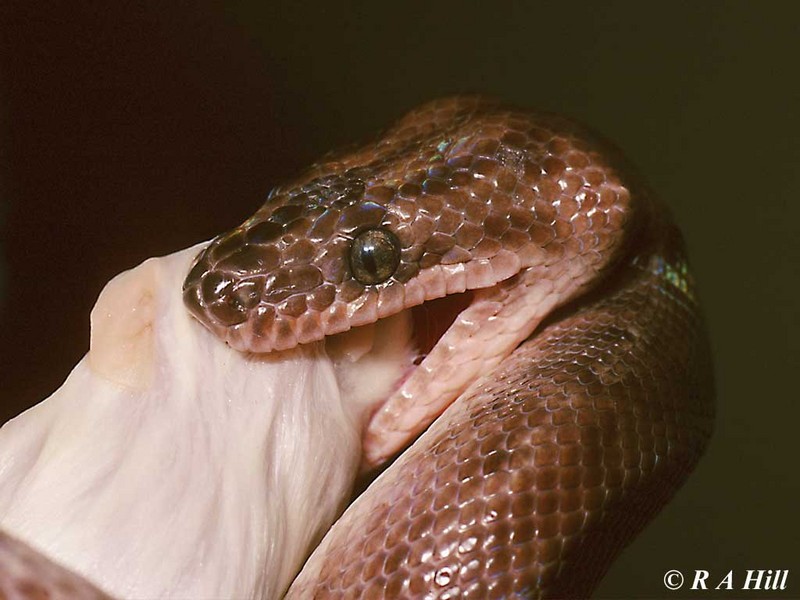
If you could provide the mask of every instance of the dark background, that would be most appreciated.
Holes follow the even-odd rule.
[[[259,206],[269,188],[331,148],[366,136],[425,99],[458,92],[488,92],[515,103],[569,113],[607,134],[625,149],[671,206],[686,235],[705,306],[715,354],[718,395],[718,423],[709,453],[678,497],[615,564],[596,597],[714,597],[712,593],[665,591],[661,579],[667,569],[708,569],[716,581],[733,568],[740,583],[746,569],[790,569],[788,597],[800,597],[797,446],[800,417],[797,302],[800,200],[800,12],[790,4],[721,2],[684,4],[623,3],[400,3],[396,13],[380,2],[361,6],[333,3],[283,9],[258,3],[153,3],[17,2],[0,7],[0,229],[3,266],[0,300],[0,423],[54,391],[88,347],[88,313],[105,281],[148,257],[178,250],[237,224]],[[778,597],[775,593],[724,592],[716,597]]]

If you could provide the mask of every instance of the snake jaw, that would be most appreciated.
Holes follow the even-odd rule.
[[[632,193],[611,153],[581,127],[561,117],[517,111],[470,99],[432,103],[402,120],[379,141],[311,168],[304,176],[275,190],[261,209],[239,227],[219,237],[199,257],[184,286],[184,299],[195,317],[236,349],[258,353],[287,349],[368,324],[441,297],[473,290],[473,299],[373,418],[366,431],[366,466],[375,465],[401,448],[485,371],[501,361],[536,328],[547,313],[585,289],[618,255],[632,210]],[[369,229],[387,229],[398,242],[400,257],[393,275],[380,284],[366,285],[354,278],[349,257],[354,239]]]
[[[361,471],[367,472],[383,464],[420,434],[462,394],[480,381],[481,374],[489,372],[535,331],[541,321],[557,307],[575,296],[595,274],[593,270],[574,264],[561,271],[551,268],[529,268],[493,287],[479,290],[473,294],[470,304],[460,312],[414,371],[374,414],[365,431]]]
[[[559,119],[497,109],[484,113],[473,99],[432,104],[404,119],[382,142],[314,169],[314,176],[273,194],[264,209],[200,253],[184,285],[183,300],[202,323],[237,349],[266,352],[327,338],[277,357],[242,356],[219,344],[180,309],[180,297],[151,264],[110,284],[93,313],[92,351],[44,409],[34,409],[5,431],[5,443],[22,433],[27,456],[10,478],[18,527],[40,523],[39,542],[50,551],[66,541],[89,572],[114,580],[120,594],[156,597],[161,589],[186,596],[278,597],[338,509],[360,458],[362,424],[365,418],[363,470],[385,462],[438,416],[432,426],[359,497],[326,535],[290,589],[288,597],[373,595],[387,598],[428,595],[587,597],[616,554],[669,499],[702,454],[713,426],[713,386],[711,360],[690,273],[675,228],[640,187],[630,192],[603,149]],[[404,248],[398,270],[388,283],[358,288],[347,271],[346,249],[364,227],[390,227]],[[56,477],[46,487],[23,472],[32,465]],[[190,254],[165,259],[173,274],[184,274]],[[142,482],[140,502],[124,492],[129,478]],[[153,314],[174,311],[154,339]],[[175,588],[174,566],[186,571],[185,588]],[[162,304],[152,293],[156,288],[169,289],[170,301]],[[155,350],[168,367],[149,370]],[[411,321],[416,321],[417,361],[412,351]],[[85,526],[93,502],[97,528]],[[283,511],[277,520],[263,513],[265,506]],[[83,517],[48,523],[56,513]],[[160,538],[174,550],[166,562]],[[61,498],[75,508],[52,510]],[[8,542],[0,531],[0,563]],[[50,429],[58,443],[40,443]]]
[[[221,259],[215,259],[220,249],[237,237],[236,230],[220,237],[200,253],[183,286],[184,301],[192,314],[205,326],[236,350],[260,353],[285,350],[374,322],[430,301],[450,295],[493,286],[518,272],[521,265],[521,255],[500,249],[493,256],[464,263],[440,264],[423,269],[413,268],[416,275],[403,282],[396,276],[378,285],[364,286],[341,272],[333,277],[343,279],[334,292],[330,283],[318,284],[326,260],[341,263],[350,239],[340,235],[319,250],[317,260],[297,267],[283,265],[265,274],[240,266],[248,263],[256,252],[250,244]],[[262,260],[256,264],[263,265],[268,261]]]

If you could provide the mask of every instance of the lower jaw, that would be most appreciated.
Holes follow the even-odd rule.
[[[394,385],[390,397],[408,379],[427,356],[460,314],[472,303],[475,295],[473,291],[468,291],[463,292],[428,301],[406,310],[410,312],[411,322],[413,328],[412,341],[415,354],[413,361]],[[356,480],[351,501],[361,494],[374,479],[394,462],[396,457],[367,472],[362,472]],[[380,407],[376,406],[375,411]]]

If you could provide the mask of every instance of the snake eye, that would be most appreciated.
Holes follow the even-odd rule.
[[[358,235],[353,241],[350,251],[350,264],[352,273],[356,280],[365,285],[381,284],[394,274],[400,262],[400,245],[395,235],[386,229],[369,229]]]

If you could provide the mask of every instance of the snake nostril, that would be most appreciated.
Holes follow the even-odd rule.
[[[231,326],[242,322],[246,320],[248,308],[243,301],[247,295],[237,291],[237,286],[232,276],[227,273],[216,271],[205,273],[199,285],[199,296],[207,307],[208,312],[213,320],[224,326]]]
[[[235,285],[231,296],[246,310],[251,309],[258,304],[263,291],[264,283],[262,278],[254,278],[240,281]]]

